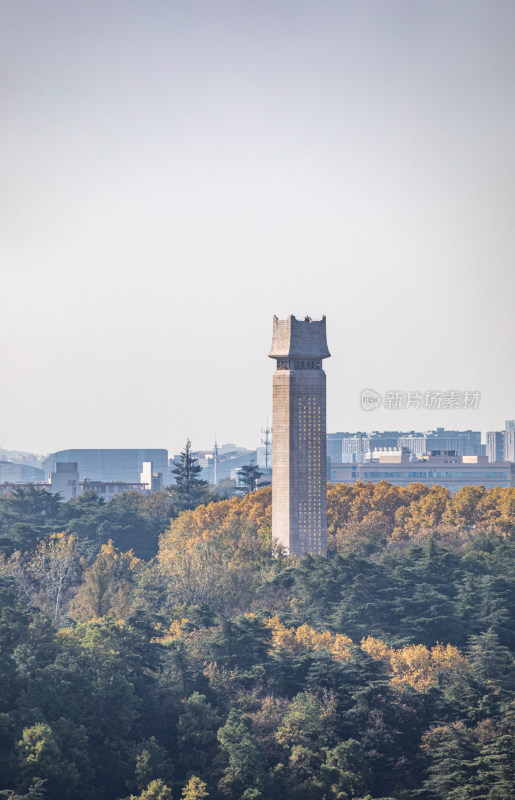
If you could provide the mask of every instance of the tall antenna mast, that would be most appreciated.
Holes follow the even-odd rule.
[[[269,454],[271,442],[270,435],[272,433],[273,429],[269,426],[268,421],[268,417],[267,419],[266,427],[261,429],[261,433],[264,434],[265,438],[261,438],[261,443],[265,445],[265,467],[268,471],[269,459]]]
[[[218,452],[218,446],[216,438],[216,430],[215,432],[214,453],[214,485],[218,484],[217,483],[217,472]]]

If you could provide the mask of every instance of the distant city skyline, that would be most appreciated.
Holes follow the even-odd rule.
[[[270,384],[274,367],[267,358],[273,316],[326,317],[332,356],[327,366],[327,430],[466,428],[495,431],[515,415],[515,376],[513,369],[515,270],[514,48],[515,4],[506,0],[420,0],[330,0],[322,5],[304,0],[171,3],[112,0],[108,3],[28,2],[5,0],[0,35],[2,123],[0,219],[0,447],[46,453],[67,448],[163,447],[178,453],[189,436],[196,450],[211,447],[215,437],[255,448],[260,429],[272,415]],[[482,393],[477,410],[362,410],[359,395],[367,387],[379,393],[433,390]]]
[[[456,433],[479,432],[482,446],[487,447],[489,433],[499,434],[505,430],[513,431],[515,427],[515,420],[507,419],[501,424],[486,431],[476,428],[465,428],[459,429],[446,426],[435,426],[428,428],[406,428],[400,424],[397,428],[380,428],[327,430],[328,440],[337,440],[340,435],[351,436],[363,433],[365,445],[367,442],[366,437],[378,433],[380,437],[391,433],[423,437],[429,433],[445,435]],[[245,443],[230,441],[222,441],[219,436],[216,441],[218,453],[223,455],[234,450],[246,450],[250,453],[259,451],[264,456],[265,446],[261,435],[252,442]],[[0,444],[0,460],[14,460],[24,464],[22,456],[34,456],[43,461],[59,451],[52,449],[43,453],[32,450],[22,450],[18,448],[5,448]],[[192,441],[192,450],[195,454],[214,453],[215,440],[203,447]],[[170,459],[178,455],[183,448],[186,440],[176,450],[164,447],[168,452]],[[129,444],[119,448],[95,448],[101,450],[117,449],[126,450],[134,449]],[[269,446],[271,453],[273,445],[272,426],[268,427],[270,432]],[[344,452],[353,452],[352,446]],[[328,441],[328,454],[332,452]],[[390,447],[394,447],[398,444],[390,443]],[[62,448],[70,451],[76,448]],[[18,458],[13,457],[18,453]]]

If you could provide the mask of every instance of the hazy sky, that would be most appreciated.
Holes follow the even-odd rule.
[[[189,435],[195,448],[209,447],[214,439],[255,446],[271,409],[273,363],[268,357],[273,315],[326,316],[331,357],[327,362],[329,431],[435,427],[498,428],[515,415],[515,46],[515,2],[462,0],[282,0],[2,0],[0,43],[0,304],[1,324],[0,447],[46,452],[69,447],[164,447],[177,452]],[[379,390],[479,390],[482,395],[478,411],[361,411],[358,400],[363,387]]]

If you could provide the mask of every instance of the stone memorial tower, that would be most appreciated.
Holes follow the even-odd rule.
[[[330,356],[326,339],[326,317],[316,322],[310,319],[298,320],[292,315],[284,321],[274,317],[272,347],[268,357],[276,359],[277,366],[273,380],[273,467],[272,490],[272,533],[290,555],[301,555],[307,553],[326,556],[327,513],[326,500],[326,378],[321,361]]]

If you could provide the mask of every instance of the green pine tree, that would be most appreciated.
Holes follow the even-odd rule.
[[[238,471],[240,482],[243,486],[245,494],[255,491],[258,487],[258,482],[262,474],[258,466],[251,461],[250,464],[242,466]]]
[[[178,461],[172,470],[176,483],[171,489],[171,493],[179,510],[193,509],[200,505],[209,497],[208,488],[208,482],[199,477],[202,471],[202,468],[193,454],[191,448],[191,442],[188,438],[184,449],[181,453]]]

